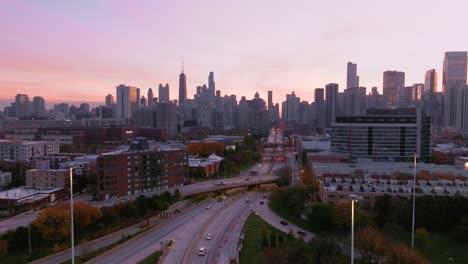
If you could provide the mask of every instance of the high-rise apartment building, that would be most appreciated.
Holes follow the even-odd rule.
[[[122,84],[116,87],[117,102],[116,107],[116,118],[131,118],[133,112],[139,108],[140,100],[140,89],[136,87],[128,86]]]
[[[65,103],[61,103],[53,106],[56,117],[56,119],[64,118],[69,116],[69,105]]]
[[[147,97],[147,102],[149,107],[152,107],[154,104],[154,95],[152,89],[153,88],[149,88],[148,90]]]
[[[359,85],[359,83],[357,73],[357,64],[351,63],[353,62],[348,62],[347,65],[347,87],[345,88],[351,88],[358,87]]]
[[[322,88],[316,88],[314,91],[315,112],[315,120],[319,126],[323,128],[325,124],[325,117],[324,119],[325,108],[324,89]]]
[[[464,107],[463,94],[465,86],[467,83],[467,51],[463,52],[446,52],[445,55],[443,65],[443,73],[442,88],[444,95],[444,125],[454,127],[460,130],[462,130],[464,119],[463,121],[462,110]]]
[[[185,76],[183,69],[182,72],[179,76],[179,105],[183,104],[187,98],[187,89],[186,74]]]
[[[249,115],[248,104],[245,96],[242,96],[237,107],[237,129],[244,131],[246,131],[248,130],[249,120]]]
[[[166,82],[166,85],[164,86],[161,84],[159,84],[159,91],[158,89],[159,95],[159,102],[169,102],[169,86]]]
[[[37,96],[33,98],[32,107],[33,108],[32,111],[33,115],[38,116],[43,116],[46,114],[45,101],[43,97],[42,97]]]
[[[286,101],[283,102],[282,109],[282,120],[287,121],[298,121],[298,111],[300,102],[300,98],[296,96],[294,90],[291,94],[287,94],[286,97]]]
[[[110,107],[115,103],[114,96],[111,94],[107,94],[105,98],[105,105]]]
[[[383,96],[386,103],[396,104],[398,100],[398,95],[403,92],[405,84],[405,74],[404,72],[392,71],[385,71],[383,74]]]
[[[268,117],[270,121],[274,120],[275,112],[274,106],[273,103],[273,91],[268,91]]]
[[[162,102],[158,103],[157,108],[157,128],[165,128],[167,131],[167,135],[171,138],[175,137],[177,134],[177,107],[175,103],[168,101]]]
[[[437,92],[437,73],[435,69],[432,69],[427,71],[426,70],[424,88],[424,92],[428,92],[433,93]]]
[[[348,115],[352,116],[357,115],[362,115],[365,113],[366,105],[366,88],[364,87],[353,87],[345,89],[344,94],[344,100],[342,107],[342,111],[344,115]]]
[[[17,94],[15,98],[15,115],[18,119],[22,117],[27,116],[31,114],[30,103],[28,95],[24,94]]]
[[[337,113],[338,107],[338,93],[339,85],[335,83],[331,83],[326,85],[325,90],[325,106],[326,104],[325,111],[326,118],[325,121],[325,125],[328,129],[330,127],[332,122],[334,122]]]

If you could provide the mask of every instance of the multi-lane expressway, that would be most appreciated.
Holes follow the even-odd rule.
[[[239,238],[245,221],[250,213],[256,213],[269,223],[285,233],[292,232],[297,236],[297,231],[301,229],[293,224],[285,226],[280,223],[283,219],[272,212],[266,203],[261,205],[260,201],[266,192],[253,192],[233,195],[224,199],[223,202],[206,201],[175,217],[168,222],[148,232],[121,245],[88,262],[91,263],[135,263],[156,251],[162,248],[161,244],[171,240],[175,241],[172,248],[164,257],[162,263],[228,263],[232,259],[237,259]],[[206,254],[202,256],[198,255],[199,248],[206,248]],[[304,238],[309,241],[314,235],[308,234]],[[206,239],[207,234],[211,234],[211,239]]]
[[[237,194],[230,197],[226,197],[222,202],[210,201],[206,201],[197,205],[186,211],[174,216],[171,220],[139,236],[128,241],[96,258],[89,261],[89,263],[136,263],[142,259],[156,251],[161,249],[161,245],[168,241],[172,240],[175,242],[170,253],[165,258],[165,263],[203,263],[203,261],[208,261],[205,263],[215,263],[212,261],[217,257],[215,249],[219,243],[223,243],[224,239],[224,235],[234,220],[237,220],[239,215],[249,211],[249,204],[247,204],[241,194]],[[197,256],[198,247],[203,244],[208,250],[205,256]],[[210,242],[205,239],[206,232],[212,232],[213,238]]]

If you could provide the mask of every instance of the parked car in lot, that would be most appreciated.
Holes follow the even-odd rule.
[[[199,257],[200,256],[204,256],[205,255],[207,251],[206,248],[201,247],[198,252]]]
[[[279,222],[283,225],[287,226],[288,224],[288,222],[284,220],[282,220]]]
[[[266,199],[267,197],[267,195],[263,195],[263,199]]]
[[[211,240],[212,239],[212,235],[211,234],[207,234],[205,238],[207,239],[205,240]]]
[[[179,209],[175,209],[173,212],[173,214],[177,214],[180,213],[181,210]]]
[[[302,230],[298,230],[297,232],[300,236],[301,235],[305,237],[307,234],[306,232]]]
[[[222,198],[217,198],[219,199],[216,201],[221,202],[224,200]]]
[[[262,200],[261,199],[260,204],[264,204],[264,200]]]

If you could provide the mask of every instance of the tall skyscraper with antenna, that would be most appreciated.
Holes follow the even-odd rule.
[[[184,73],[184,62],[182,65],[182,71],[180,75],[179,76],[179,105],[183,104],[187,98],[187,89],[186,76]]]

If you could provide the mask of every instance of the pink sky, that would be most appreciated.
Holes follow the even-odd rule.
[[[444,51],[468,50],[468,37],[466,33],[466,12],[468,5],[465,1],[373,1],[369,0],[343,1],[274,1],[270,0],[204,1],[57,1],[4,1],[0,13],[0,99],[12,101],[16,93],[25,93],[32,97],[40,94],[49,102],[66,101],[103,102],[106,94],[115,92],[115,87],[121,83],[140,87],[145,95],[149,87],[156,88],[159,83],[170,83],[170,99],[177,99],[178,75],[184,60],[188,83],[188,95],[192,98],[197,85],[206,84],[209,71],[215,71],[216,88],[223,93],[252,98],[256,90],[266,99],[268,90],[274,90],[274,101],[279,102],[285,100],[285,94],[293,91],[304,100],[312,101],[314,89],[331,82],[340,83],[340,92],[345,88],[346,64],[349,59],[358,64],[361,85],[367,87],[378,86],[381,91],[383,70],[405,70],[407,85],[423,81],[425,70],[436,68],[440,79]]]

